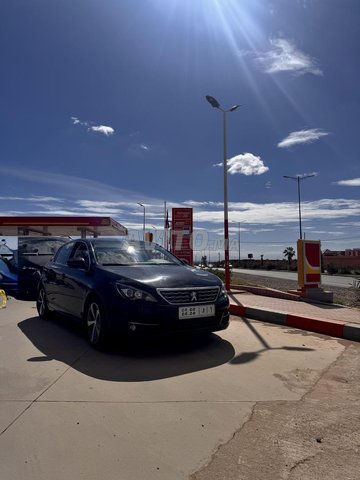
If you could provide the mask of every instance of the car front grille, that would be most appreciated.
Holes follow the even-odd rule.
[[[176,305],[189,304],[199,304],[210,303],[215,302],[219,294],[219,287],[199,287],[197,288],[186,288],[170,289],[166,288],[157,290],[160,296],[168,302],[168,303]]]

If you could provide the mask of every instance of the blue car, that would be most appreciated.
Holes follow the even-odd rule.
[[[130,335],[146,336],[150,335],[196,333],[207,333],[226,329],[229,324],[229,300],[223,284],[217,276],[185,265],[182,261],[156,244],[116,239],[103,239],[98,238],[71,241],[60,248],[54,258],[44,266],[39,285],[37,307],[40,318],[47,318],[54,312],[69,315],[81,320],[84,324],[90,344],[96,348],[103,346],[107,339],[114,332]]]
[[[11,265],[10,261],[6,258],[0,257],[0,289],[4,290],[7,295],[16,295],[18,287],[18,275],[11,270]]]

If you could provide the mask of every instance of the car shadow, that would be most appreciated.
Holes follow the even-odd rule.
[[[100,352],[93,349],[88,345],[81,327],[78,323],[64,317],[55,317],[49,321],[43,320],[38,317],[31,317],[20,322],[18,326],[23,333],[42,354],[28,359],[29,362],[45,362],[54,360],[59,361],[84,374],[97,379],[120,382],[127,382],[148,381],[173,377],[216,367],[229,362],[236,355],[232,344],[228,341],[215,334],[182,337],[122,340],[118,337],[114,337],[105,351]]]

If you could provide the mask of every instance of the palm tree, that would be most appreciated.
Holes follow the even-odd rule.
[[[295,251],[293,247],[287,247],[283,252],[284,256],[287,258],[288,262],[288,267],[290,270],[292,258],[296,255]]]

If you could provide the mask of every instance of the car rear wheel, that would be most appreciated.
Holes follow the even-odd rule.
[[[46,293],[44,287],[40,287],[38,294],[37,301],[37,310],[40,318],[45,319],[46,319],[50,318],[51,314],[51,312],[48,308],[47,298]]]
[[[105,313],[103,308],[100,302],[96,299],[92,299],[89,303],[86,312],[86,326],[88,339],[91,346],[98,349],[102,348],[105,344],[107,339],[107,334]]]

